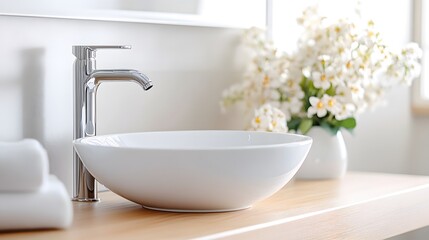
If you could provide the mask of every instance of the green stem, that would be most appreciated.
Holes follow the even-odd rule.
[[[324,92],[324,90],[323,89],[319,89],[317,93],[317,97],[320,98],[323,96]]]
[[[330,113],[327,120],[328,122],[332,122],[334,115],[331,113]]]

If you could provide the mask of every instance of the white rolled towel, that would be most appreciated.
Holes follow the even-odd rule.
[[[64,228],[68,227],[72,222],[73,214],[71,201],[64,186],[55,176],[51,175],[43,187],[36,192],[14,192],[0,193],[0,230],[37,229]]]
[[[0,142],[0,192],[7,191],[19,192],[24,191],[36,191],[40,189],[46,181],[49,174],[49,165],[47,153],[41,144],[37,140],[31,139],[25,139],[18,142]]]

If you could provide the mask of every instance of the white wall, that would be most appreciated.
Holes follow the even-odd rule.
[[[71,52],[71,45],[100,44],[129,44],[133,46],[133,50],[113,50],[99,51],[97,55],[99,68],[132,68],[141,70],[153,79],[154,87],[145,93],[138,85],[131,83],[111,83],[100,87],[98,98],[98,134],[104,133],[178,129],[206,129],[221,128],[227,116],[221,115],[218,104],[221,90],[227,87],[231,81],[230,54],[234,52],[239,30],[215,28],[183,27],[178,26],[72,20],[66,20],[1,16],[0,21],[0,42],[2,58],[0,68],[0,141],[13,140],[30,137],[40,140],[47,149],[50,159],[51,172],[57,175],[71,190],[72,168],[72,66],[74,58]]]

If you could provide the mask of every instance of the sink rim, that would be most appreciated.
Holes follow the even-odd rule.
[[[85,145],[90,145],[102,148],[118,148],[130,150],[138,150],[171,151],[214,151],[254,149],[261,149],[277,147],[291,147],[305,145],[313,142],[312,138],[308,136],[299,134],[276,132],[251,131],[239,130],[178,130],[176,131],[151,131],[137,132],[123,133],[100,135],[80,138],[72,141],[74,145],[82,144]],[[295,141],[280,143],[234,146],[209,147],[205,146],[191,147],[150,147],[140,146],[136,147],[132,146],[117,146],[109,145],[105,142],[91,142],[91,140],[112,137],[117,137],[129,135],[161,134],[176,133],[230,133],[234,134],[236,133],[240,134],[244,133],[247,134],[270,135],[286,135],[299,138]]]

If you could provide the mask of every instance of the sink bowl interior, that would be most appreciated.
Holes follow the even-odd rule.
[[[309,150],[312,142],[311,138],[299,135],[276,133],[237,131],[178,131],[174,132],[152,132],[99,136],[79,139],[74,141],[75,148],[87,168],[95,178],[114,192],[128,199],[151,209],[174,211],[205,212],[228,211],[246,208],[257,202],[270,196],[283,187],[293,176],[301,165]]]

